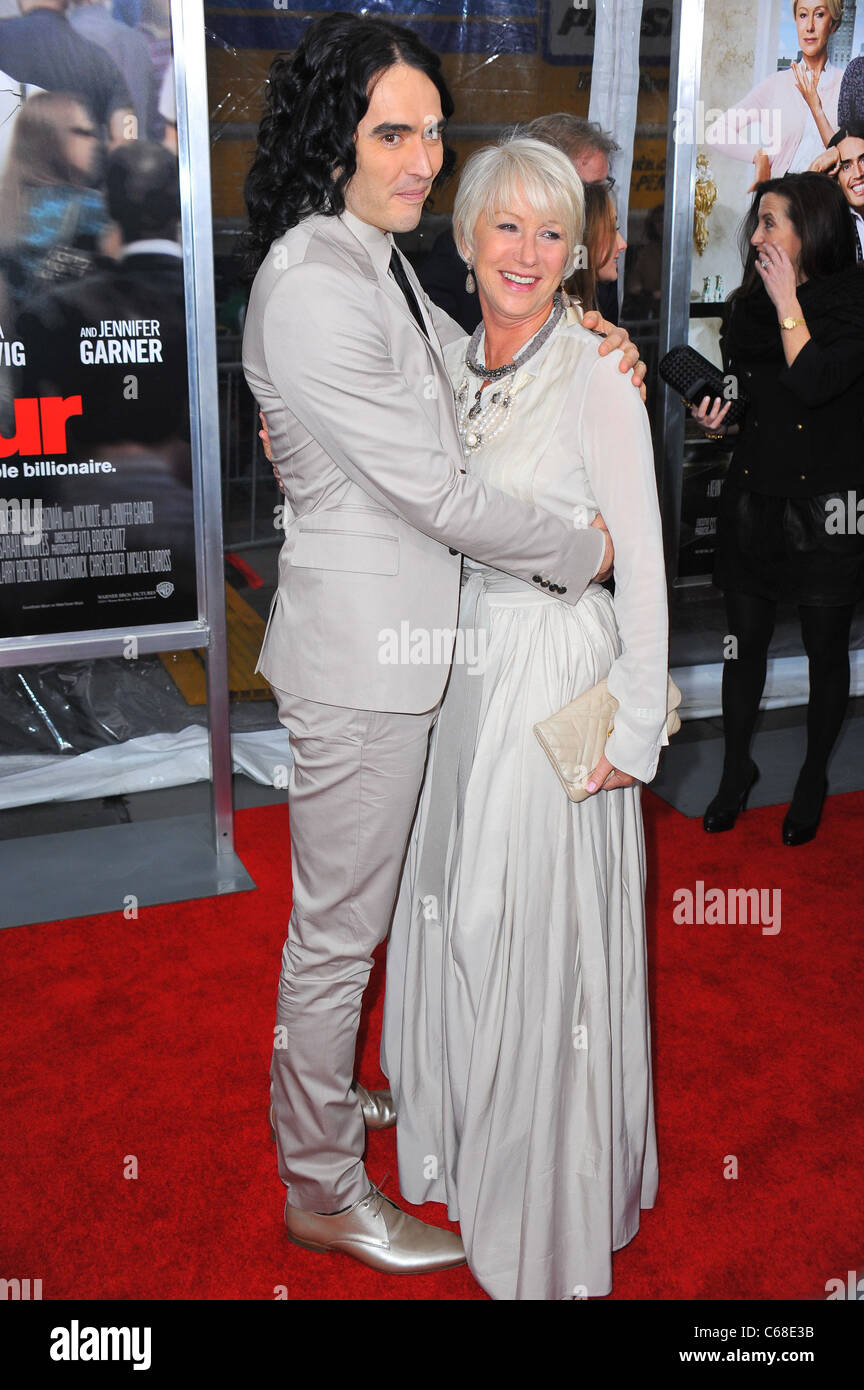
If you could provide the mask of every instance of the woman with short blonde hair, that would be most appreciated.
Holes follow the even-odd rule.
[[[501,144],[480,149],[470,156],[461,177],[453,211],[453,233],[457,248],[471,270],[474,254],[473,241],[475,229],[481,216],[491,220],[498,212],[511,208],[517,189],[533,209],[561,225],[570,252],[565,268],[566,279],[580,258],[584,226],[584,190],[582,182],[572,163],[561,151],[542,141],[525,137],[518,137]]]
[[[575,606],[559,602],[556,583],[538,575],[530,585],[465,556],[455,661],[435,728],[390,939],[381,1053],[396,1107],[400,1189],[410,1202],[440,1201],[459,1223],[470,1270],[490,1296],[499,1300],[556,1300],[610,1293],[613,1252],[636,1236],[642,1208],[653,1206],[657,1183],[645,946],[644,845],[638,782],[652,780],[665,733],[668,652],[664,560],[649,426],[643,402],[559,292],[583,239],[583,188],[567,156],[541,142],[519,138],[471,154],[461,179],[454,218],[456,243],[476,281],[483,317],[475,333],[445,346],[466,471],[583,526],[606,522],[615,546],[616,596],[592,581]],[[534,726],[604,679],[620,704],[597,768],[582,767],[588,797],[570,801],[534,734]]]
[[[833,32],[839,27],[842,21],[844,12],[844,0],[824,0],[824,8],[827,8],[834,23],[834,28]],[[802,0],[792,0],[792,8],[793,16],[797,21],[799,7]]]

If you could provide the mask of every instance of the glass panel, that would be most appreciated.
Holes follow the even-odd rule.
[[[195,620],[197,616],[182,251],[168,0],[149,0],[134,32],[101,6],[75,7],[67,16],[38,8],[0,24],[2,194],[0,201],[0,477],[6,502],[6,534],[0,535],[0,635],[7,637]],[[136,41],[118,47],[118,29]]]
[[[691,121],[699,160],[694,200],[704,215],[696,220],[690,282],[690,345],[718,366],[722,366],[720,336],[723,302],[743,279],[738,234],[751,202],[751,189],[758,179],[806,170],[825,147],[825,137],[802,101],[790,111],[787,97],[794,87],[790,66],[803,60],[799,30],[787,0],[762,0],[757,6],[706,0],[699,99],[694,110],[679,117]],[[731,441],[711,441],[687,418],[683,456],[681,524],[677,582],[672,601],[672,664],[720,663],[723,659],[728,624],[722,596],[712,583],[720,497],[732,452]],[[854,106],[857,71],[864,72],[864,6],[845,0],[842,22],[820,51],[809,55],[822,69],[818,84],[824,113],[832,132],[837,128],[843,91]],[[771,649],[771,657],[803,657],[800,623],[796,606],[780,603]],[[864,613],[853,622],[851,648],[864,647]],[[864,100],[857,118],[864,119]]]
[[[243,181],[253,157],[268,67],[278,52],[294,50],[306,25],[330,4],[269,10],[249,0],[210,0],[204,5],[207,22],[220,367],[220,404],[223,426],[223,500],[227,545],[267,581],[264,589],[243,594],[263,615],[275,584],[276,551],[280,542],[278,496],[258,439],[259,422],[242,378],[239,355],[247,283],[237,246],[245,224]],[[461,165],[473,150],[496,139],[513,124],[557,111],[588,118],[596,20],[595,6],[560,0],[467,0],[450,7],[420,0],[394,0],[373,9],[409,25],[438,52],[457,107],[447,131]],[[656,406],[657,327],[672,5],[646,5],[643,13],[636,140],[630,195],[630,220],[624,318],[649,365],[649,410]],[[427,205],[417,231],[400,239],[400,247],[410,257],[431,295],[469,330],[478,318],[477,297],[461,293],[466,271],[455,258],[449,231],[456,178]],[[433,269],[432,249],[442,259],[446,293]]]
[[[40,7],[22,15],[15,4],[0,11],[0,577],[0,636],[7,638],[196,622],[198,615],[177,135],[169,0],[149,0],[136,6],[73,6],[66,15]],[[170,773],[154,759],[151,776],[138,740],[199,729],[206,749],[207,703],[188,699],[175,678],[177,660],[204,668],[194,652],[144,656],[130,634],[112,657],[0,669],[0,808],[164,785],[200,777],[200,751],[194,767],[179,751]],[[79,811],[56,814],[51,829],[78,824]],[[18,828],[40,824],[16,812]],[[119,817],[115,806],[105,809],[106,824]]]
[[[643,11],[640,51],[639,95],[626,235],[629,245],[623,265],[623,295],[621,320],[636,343],[647,366],[648,412],[654,427],[660,386],[657,371],[661,279],[664,253],[663,231],[672,19],[672,5],[646,6]]]

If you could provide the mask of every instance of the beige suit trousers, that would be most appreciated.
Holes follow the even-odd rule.
[[[314,702],[275,689],[280,721],[289,729],[293,760],[288,789],[293,889],[293,906],[282,956],[271,1077],[281,1177],[291,1206],[323,1213],[339,1211],[365,1196],[370,1184],[363,1165],[365,1130],[360,1104],[351,1087],[362,998],[372,965],[372,953],[389,929],[437,708],[423,714],[364,711]]]

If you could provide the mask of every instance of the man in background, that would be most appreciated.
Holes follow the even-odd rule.
[[[82,101],[106,135],[112,147],[137,135],[137,120],[127,84],[116,64],[103,49],[76,32],[67,18],[71,0],[18,0],[20,15],[0,21],[0,73],[12,80],[0,82],[14,104],[18,105],[34,90],[69,93]],[[13,125],[14,108],[8,112],[3,105],[0,129],[0,160],[5,157]]]
[[[143,34],[114,18],[111,12],[111,0],[75,0],[70,12],[70,23],[79,35],[103,49],[113,61],[125,80],[138,121],[139,138],[158,139],[156,106],[157,100],[156,77],[147,40]]]
[[[825,152],[816,159],[810,167],[811,171],[827,173],[837,179],[847,201],[855,226],[857,237],[858,260],[864,262],[864,121],[843,126],[835,133]]]

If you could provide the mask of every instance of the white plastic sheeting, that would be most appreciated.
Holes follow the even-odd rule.
[[[129,794],[210,780],[207,728],[191,725],[177,733],[149,734],[73,756],[19,754],[0,757],[0,809],[60,801],[72,801]],[[233,771],[243,773],[260,785],[285,787],[292,760],[287,729],[275,729],[234,733],[231,740]],[[713,718],[721,714],[722,663],[676,668],[671,673],[683,694],[680,712],[682,719]],[[762,708],[771,709],[806,704],[808,697],[807,661],[801,657],[769,659]],[[851,652],[851,696],[864,695],[864,650]]]
[[[616,199],[620,225],[626,238],[640,76],[640,41],[643,0],[596,0],[596,29],[591,82],[589,118],[613,134],[621,148],[612,159],[612,172],[616,181]],[[623,271],[619,276],[619,303],[623,279]]]
[[[73,757],[54,755],[13,755],[0,758],[0,809],[60,801],[75,801],[179,786],[211,779],[207,728],[190,726],[177,733],[158,733],[134,738],[118,745],[105,746]],[[231,741],[233,769],[262,785],[285,786],[291,762],[288,730],[278,729],[233,734]]]
[[[721,714],[721,689],[723,664],[717,663],[671,669],[671,675],[682,692],[682,703],[679,712],[682,719],[700,719],[716,717]],[[765,686],[760,708],[771,709],[805,705],[809,697],[808,664],[805,657],[769,658]],[[864,695],[864,650],[850,651],[851,697]]]

